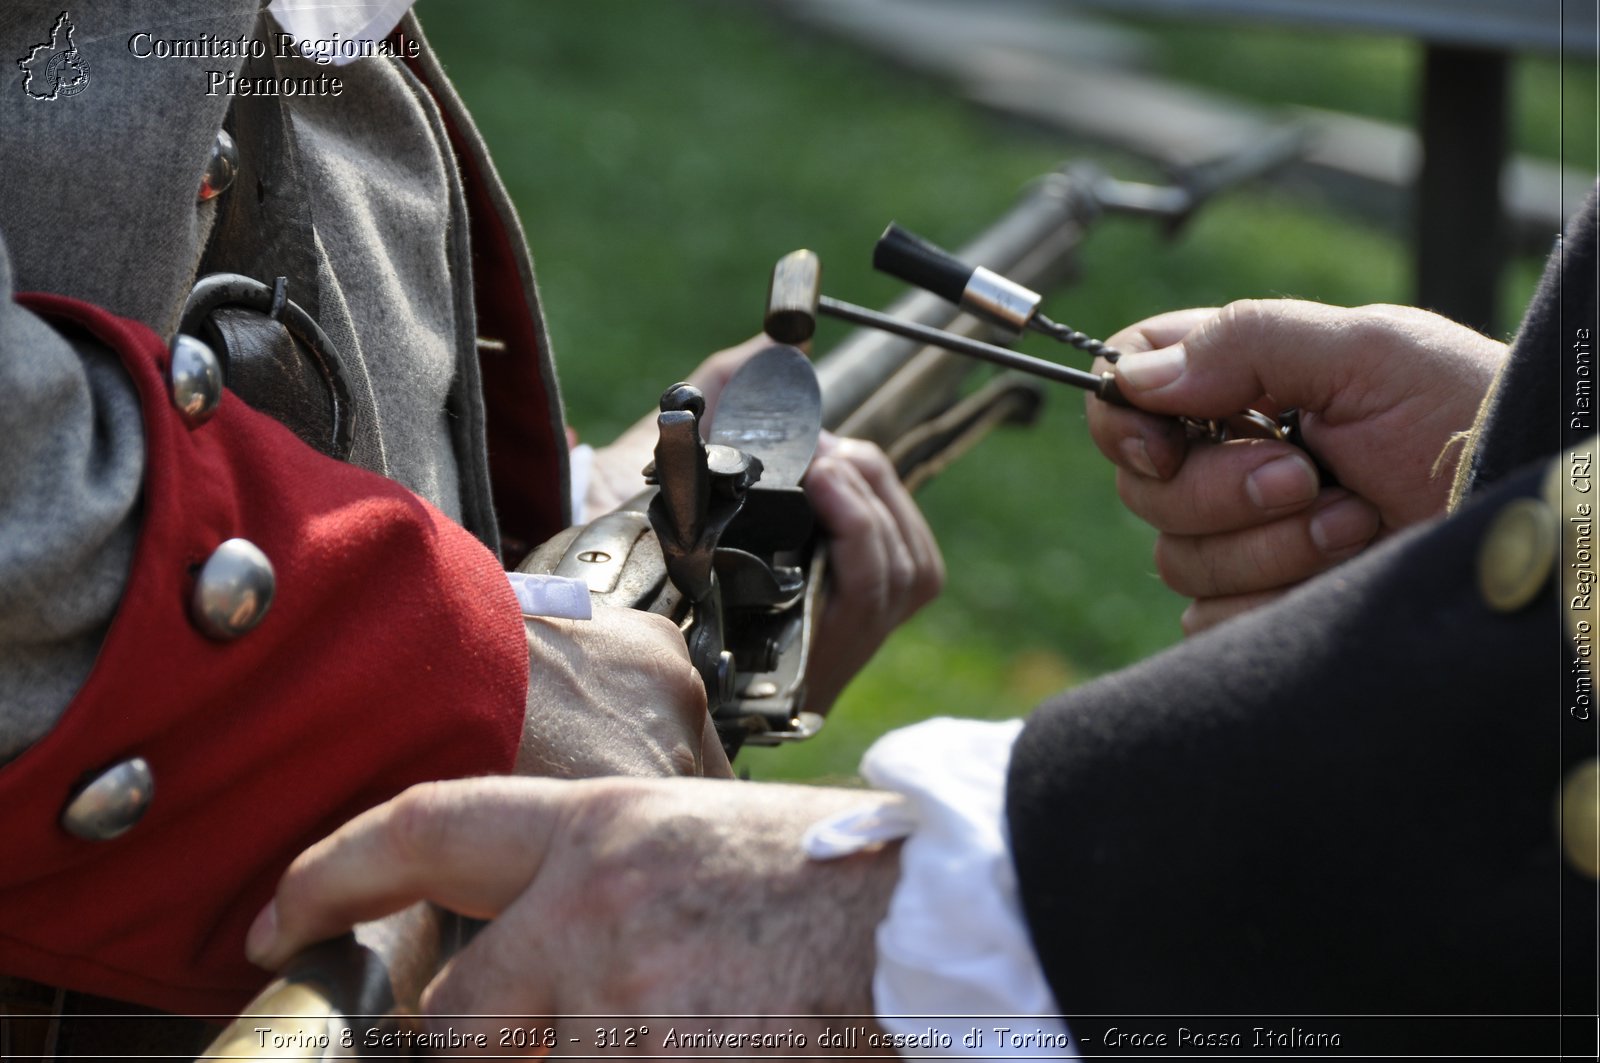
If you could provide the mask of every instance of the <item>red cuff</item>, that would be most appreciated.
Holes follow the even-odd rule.
[[[147,460],[140,538],[126,592],[90,677],[54,730],[0,772],[0,837],[9,856],[0,866],[0,972],[179,1012],[233,1014],[266,979],[243,959],[244,932],[291,857],[347,819],[418,781],[511,770],[524,715],[528,661],[519,609],[496,558],[464,529],[393,481],[319,455],[278,424],[226,391],[215,417],[191,430],[167,396],[167,346],[146,327],[73,300],[34,294],[18,301],[63,326],[77,325],[117,352],[135,382],[145,417]],[[189,619],[196,572],[221,542],[237,536],[258,545],[276,570],[276,597],[261,624],[233,641],[213,641]],[[141,756],[154,772],[154,795],[143,818],[128,833],[108,841],[88,841],[65,832],[59,819],[75,788],[116,763]]]

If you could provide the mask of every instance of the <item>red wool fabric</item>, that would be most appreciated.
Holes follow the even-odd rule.
[[[518,606],[497,560],[464,529],[393,481],[317,454],[281,425],[226,393],[213,419],[190,430],[167,398],[167,345],[146,327],[74,300],[33,294],[18,301],[62,327],[83,329],[117,352],[137,385],[145,420],[147,459],[140,537],[126,594],[86,685],[50,734],[0,771],[0,972],[179,1012],[231,1015],[267,978],[243,958],[244,933],[291,857],[350,817],[416,782],[511,770],[524,713],[529,664]],[[231,642],[211,642],[190,623],[189,604],[198,568],[222,541],[237,536],[258,544],[275,566],[278,588],[269,613],[256,629]],[[59,815],[77,784],[134,755],[150,762],[156,784],[148,812],[132,830],[111,841],[82,841],[61,829]]]

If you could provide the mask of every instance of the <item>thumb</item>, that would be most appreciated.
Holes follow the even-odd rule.
[[[1270,395],[1277,407],[1296,407],[1321,412],[1335,403],[1347,381],[1371,371],[1388,353],[1386,344],[1369,342],[1371,329],[1357,330],[1351,326],[1370,319],[1347,309],[1299,300],[1247,300],[1231,303],[1199,323],[1174,344],[1153,350],[1126,353],[1115,366],[1120,390],[1133,405],[1152,412],[1212,418],[1232,416]]]
[[[277,968],[306,946],[425,899],[470,917],[491,918],[508,905],[536,877],[560,817],[560,798],[567,784],[535,779],[483,778],[420,785],[362,814],[299,856],[281,878],[274,898],[259,915],[248,936],[246,954],[258,966]]]

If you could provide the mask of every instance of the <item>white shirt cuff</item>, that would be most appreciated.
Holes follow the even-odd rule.
[[[889,1033],[910,1039],[900,1053],[905,1058],[970,1056],[1067,1056],[1076,1054],[1038,961],[1021,911],[1005,816],[1005,780],[1012,747],[1023,723],[936,719],[888,734],[867,750],[861,772],[874,786],[904,794],[908,803],[899,834],[911,829],[900,855],[901,876],[885,920],[878,928],[874,1000],[880,1023]],[[893,825],[877,819],[862,825],[825,820],[807,838],[808,851],[819,857],[843,850],[839,833],[857,831],[866,843],[893,835]],[[998,1038],[995,1026],[1010,1027],[1010,1037]],[[982,1016],[1005,1016],[1006,1022],[983,1022]]]
[[[586,580],[549,574],[532,574],[512,571],[506,573],[523,616],[583,620],[592,619],[592,602]]]
[[[592,471],[595,453],[594,448],[588,444],[577,444],[569,450],[569,474],[572,520],[574,525],[586,523],[590,516],[587,512],[587,494],[592,478]]]

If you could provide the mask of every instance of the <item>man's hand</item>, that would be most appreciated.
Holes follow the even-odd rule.
[[[700,781],[476,779],[419,786],[351,821],[295,860],[248,937],[248,955],[259,965],[275,968],[315,941],[426,898],[465,915],[494,920],[441,971],[422,997],[423,1008],[461,1032],[498,1030],[505,1020],[472,1015],[782,1016],[718,1024],[723,1033],[792,1029],[813,1035],[831,1020],[805,1022],[803,1015],[870,1015],[875,933],[899,875],[896,846],[820,863],[805,858],[799,840],[813,820],[840,811],[899,799],[864,791]],[[560,1036],[590,1036],[593,1021],[567,1028],[557,1019]],[[661,1030],[639,1052],[659,1053]]]
[[[1133,404],[1162,418],[1089,400],[1089,428],[1100,450],[1118,466],[1118,491],[1130,509],[1159,530],[1156,564],[1169,587],[1196,600],[1184,615],[1184,629],[1191,634],[1263,602],[1362,550],[1378,537],[1443,513],[1457,455],[1448,451],[1455,435],[1468,429],[1506,351],[1504,345],[1437,315],[1413,308],[1379,305],[1350,309],[1292,300],[1236,302],[1224,308],[1177,311],[1140,322],[1111,338],[1110,344],[1127,352],[1115,367],[1121,391]],[[1307,445],[1337,478],[1340,488],[1319,487],[1317,472],[1304,453],[1280,441],[1242,439],[1219,446],[1189,444],[1172,415],[1221,418],[1253,407],[1270,414],[1298,406]]]
[[[872,443],[824,434],[803,485],[820,523],[827,533],[831,571],[830,593],[817,626],[807,678],[807,709],[825,713],[853,676],[861,669],[897,626],[938,595],[946,575],[941,554],[927,522],[882,450]]]
[[[707,713],[703,682],[691,662],[678,626],[661,616],[636,610],[597,606],[591,621],[525,618],[531,669],[526,717],[517,766],[518,773],[572,778],[605,775],[664,776],[675,774],[731,777],[732,770]]]

